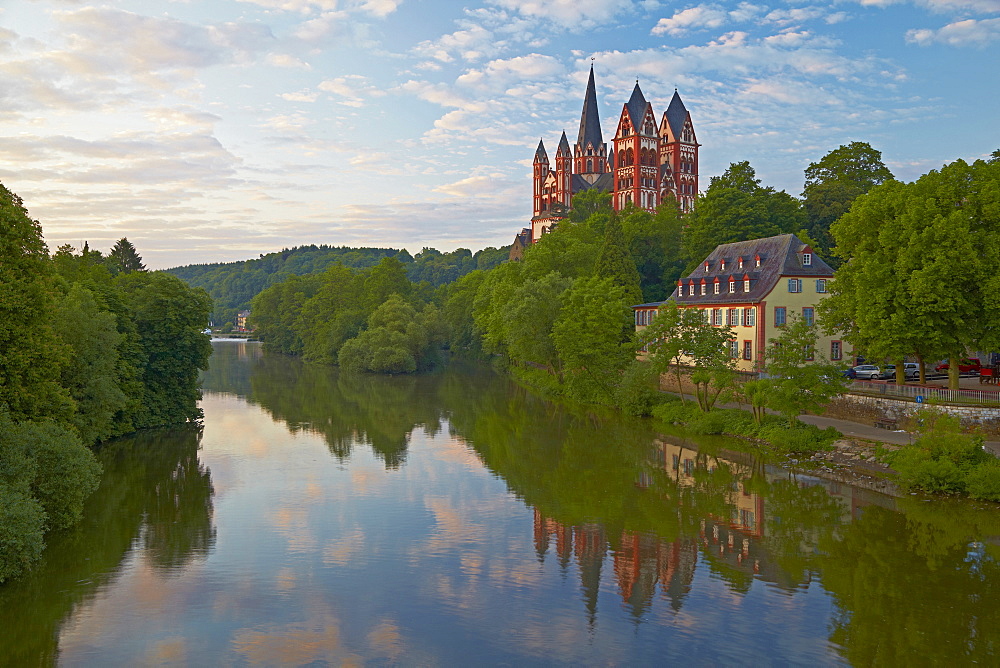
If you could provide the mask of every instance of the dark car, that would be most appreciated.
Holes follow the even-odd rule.
[[[857,374],[853,368],[847,368],[841,370],[842,375],[846,378],[851,379],[857,379]]]

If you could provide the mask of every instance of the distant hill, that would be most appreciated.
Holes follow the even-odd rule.
[[[507,259],[510,247],[482,249],[474,254],[469,249],[458,249],[447,254],[427,247],[413,257],[405,250],[386,248],[359,248],[310,245],[292,248],[261,256],[257,259],[225,263],[199,264],[176,267],[165,270],[195,287],[202,287],[212,296],[214,303],[212,321],[217,325],[235,321],[235,315],[239,310],[248,309],[252,298],[266,287],[284,280],[291,275],[304,275],[323,271],[337,263],[359,271],[372,267],[385,257],[396,257],[406,265],[408,277],[415,283],[426,282],[435,287],[451,282],[476,269],[488,269]]]

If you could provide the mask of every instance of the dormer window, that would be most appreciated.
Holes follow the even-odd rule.
[[[719,293],[720,295],[720,281],[717,277],[714,282],[714,294],[718,295]]]
[[[749,278],[745,278],[743,282],[743,290],[748,293],[750,290],[750,280]]]
[[[695,292],[695,286],[693,282],[692,281],[689,285],[689,296],[694,296]]]
[[[759,255],[756,255],[755,258],[755,267],[760,267],[761,263],[761,259]]]
[[[738,263],[738,269],[743,269],[743,260],[742,256],[740,256],[737,261]]]
[[[707,284],[706,282],[703,278],[700,283],[700,295],[704,297],[707,293]]]
[[[802,266],[811,266],[812,262],[812,253],[803,253],[802,258]]]
[[[707,260],[704,264],[704,270],[707,274],[710,270],[710,264]]]
[[[724,258],[720,260],[720,269],[721,271],[725,271],[726,267],[726,262]]]
[[[734,279],[730,277],[729,284],[729,293],[733,295],[736,291],[736,283]]]

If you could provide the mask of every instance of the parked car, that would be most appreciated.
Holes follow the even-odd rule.
[[[841,374],[848,379],[857,379],[857,374],[853,368],[847,368],[841,370]]]
[[[978,358],[964,358],[959,361],[959,372],[962,373],[978,372],[982,366]],[[935,371],[942,372],[947,371],[950,366],[948,362],[942,362],[935,367]]]
[[[915,363],[904,363],[904,372],[906,380],[910,380],[919,378],[919,365]],[[884,367],[881,378],[890,380],[895,378],[896,370],[895,365],[888,365]]]
[[[882,372],[878,365],[865,364],[859,365],[852,368],[856,375],[856,378],[872,380],[878,379],[882,373]]]

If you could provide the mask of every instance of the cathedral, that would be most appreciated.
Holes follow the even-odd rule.
[[[593,189],[611,193],[614,210],[621,210],[630,204],[652,212],[667,198],[674,197],[683,212],[692,210],[698,189],[698,145],[690,115],[676,90],[659,124],[652,106],[645,98],[637,82],[630,98],[623,106],[610,150],[604,141],[600,123],[593,68],[591,66],[576,144],[571,148],[565,133],[561,137],[552,164],[541,140],[533,159],[533,214],[530,228],[524,228],[515,239],[510,257],[519,256],[526,246],[535,242],[564,216],[576,193]]]

